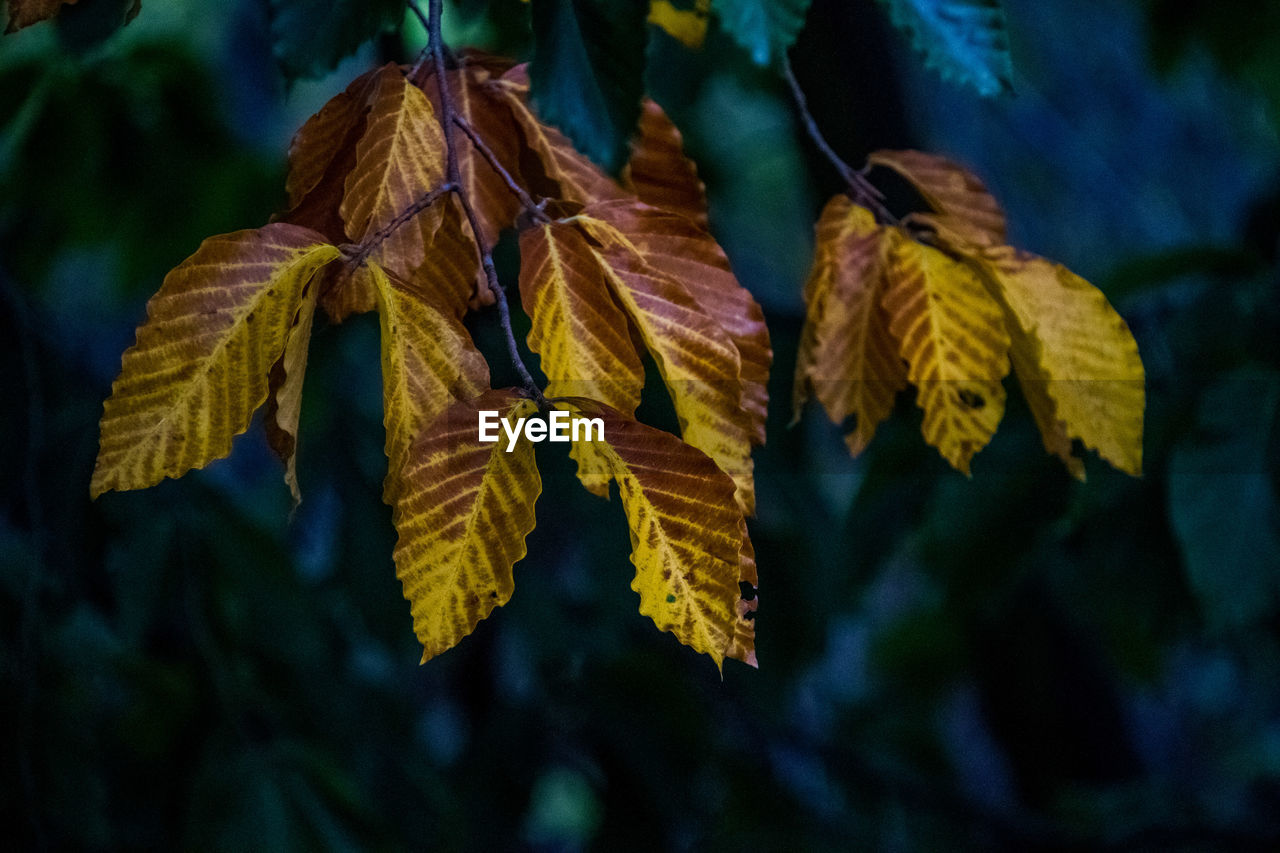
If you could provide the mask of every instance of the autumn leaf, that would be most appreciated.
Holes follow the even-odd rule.
[[[536,412],[536,404],[507,389],[487,392],[473,400],[456,402],[434,421],[413,446],[403,469],[396,475],[400,485],[393,497],[393,520],[399,537],[393,554],[405,597],[410,602],[415,633],[423,646],[423,662],[454,646],[496,607],[507,603],[513,591],[512,566],[526,554],[525,538],[535,527],[534,505],[542,489],[531,442],[522,438],[509,453],[506,442],[480,443],[477,429],[480,410],[493,410],[510,422]]]
[[[697,0],[693,7],[688,9],[679,8],[668,0],[651,0],[647,22],[658,27],[688,48],[693,49],[700,48],[705,40],[708,23],[708,16],[711,4],[710,0]]]
[[[569,400],[558,406],[603,421],[604,441],[577,441],[575,447],[597,479],[605,473],[617,484],[629,525],[635,574],[631,585],[641,598],[640,611],[664,631],[672,632],[680,642],[712,657],[719,668],[727,655],[754,664],[754,624],[739,612],[740,578],[755,577],[754,562],[742,513],[734,500],[735,484],[709,457],[670,434],[647,426],[593,401]]]
[[[489,369],[455,312],[440,308],[427,293],[413,287],[392,272],[370,262],[368,269],[375,291],[380,320],[384,416],[389,471],[384,492],[390,502],[400,487],[401,472],[409,463],[410,449],[429,425],[452,403],[477,397],[489,387]]]
[[[682,135],[660,106],[650,98],[643,101],[638,135],[633,142],[632,153],[625,175],[628,185],[642,202],[685,217],[705,229],[708,223],[705,186],[699,177],[695,163],[684,155]]]
[[[973,244],[981,246],[1003,245],[1006,241],[1006,222],[1004,212],[996,200],[990,195],[981,179],[964,167],[946,158],[913,150],[878,150],[868,156],[868,163],[892,169],[908,181],[942,218],[923,217],[925,222],[939,222]]]
[[[9,20],[4,34],[9,34],[42,21],[55,17],[64,5],[74,4],[78,0],[8,0],[8,12]]]
[[[406,276],[422,264],[441,220],[441,204],[432,205],[386,233],[418,200],[445,182],[445,140],[426,94],[406,80],[398,66],[389,63],[379,71],[364,134],[357,145],[355,166],[347,176],[340,212],[350,238],[360,243],[379,233],[382,241],[371,257],[383,266]]]
[[[754,509],[751,448],[757,434],[757,417],[744,406],[743,361],[733,337],[693,295],[694,290],[683,280],[673,277],[651,261],[654,252],[632,242],[610,219],[627,219],[623,206],[605,204],[588,208],[575,219],[597,245],[593,250],[611,292],[636,327],[648,351],[654,357],[674,405],[685,441],[706,453],[736,481],[738,503],[747,514]],[[740,287],[731,277],[717,279],[718,284]]]
[[[522,302],[532,321],[528,339],[530,349],[541,356],[541,367],[549,382],[544,392],[550,397],[581,396],[598,400],[629,415],[635,412],[644,382],[644,368],[631,342],[627,317],[612,297],[588,238],[572,224],[549,222],[525,229],[520,236],[521,267],[519,283]]]
[[[748,291],[739,284],[721,247],[705,230],[694,226],[690,219],[644,204],[608,202],[591,207],[590,216],[609,222],[614,229],[607,239],[617,240],[620,234],[628,250],[643,258],[647,265],[681,283],[702,310],[728,334],[739,354],[743,412],[749,419],[753,443],[764,444],[768,396],[767,385],[772,356],[770,341],[762,310]]]
[[[976,254],[977,268],[985,274],[1011,317],[1012,356],[1023,389],[1050,452],[1061,457],[1075,476],[1083,478],[1083,467],[1071,451],[1071,439],[1078,439],[1120,470],[1137,477],[1142,471],[1142,441],[1145,400],[1143,366],[1131,331],[1100,290],[1062,266],[1007,246]]]
[[[924,411],[923,435],[955,468],[968,475],[971,457],[988,443],[1003,414],[1005,398],[1001,382],[1008,372],[1010,340],[1004,325],[1002,309],[987,291],[977,274],[968,266],[895,230],[888,232],[890,242],[886,272],[886,289],[882,302],[890,318],[890,333],[899,341],[901,354],[908,364],[908,378],[917,388],[917,402]]]
[[[907,372],[899,352],[898,342],[889,331],[889,317],[880,303],[886,288],[885,270],[886,252],[893,242],[876,223],[871,213],[842,194],[830,200],[817,223],[815,259],[805,288],[806,322],[797,359],[794,403],[796,420],[807,397],[816,396],[833,422],[841,424],[852,422],[845,437],[852,455],[857,456],[873,438],[878,425],[891,413],[896,392],[906,386]]]
[[[145,488],[229,454],[233,437],[246,429],[253,413],[267,398],[268,374],[285,350],[288,337],[315,271],[340,254],[317,233],[291,224],[278,223],[207,239],[193,255],[169,273],[157,294],[148,302],[147,319],[138,329],[136,343],[124,353],[121,372],[104,407],[99,454],[90,486],[93,498],[111,489]]]
[[[285,480],[296,507],[302,500],[296,472],[296,453],[303,384],[316,305],[318,288],[313,279],[312,285],[308,287],[288,333],[284,353],[271,368],[268,379],[268,396],[264,427],[269,445],[285,465]]]

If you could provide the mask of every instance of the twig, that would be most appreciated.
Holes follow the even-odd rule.
[[[821,133],[807,106],[806,98],[794,75],[788,58],[784,54],[782,66],[783,76],[787,82],[798,112],[808,134],[820,151],[845,181],[855,201],[872,210],[883,223],[897,224],[898,220],[885,206],[883,194],[870,182],[862,172],[854,169],[837,154]]]
[[[490,248],[486,243],[474,210],[466,194],[461,191],[461,180],[453,134],[455,115],[445,75],[445,50],[441,33],[441,20],[443,0],[429,0],[427,21],[430,53],[433,59],[442,115],[441,119],[446,145],[447,177],[469,223],[489,289],[494,296],[512,364],[520,376],[525,390],[542,408],[546,406],[545,397],[522,360],[511,324],[510,310],[493,262]]]
[[[357,267],[396,230],[427,208],[442,196],[457,189],[457,185],[452,182],[448,182],[433,189],[417,199],[383,227],[360,243],[356,251],[350,258],[348,262],[351,267]]]
[[[461,129],[492,168],[502,179],[511,193],[519,200],[524,208],[539,222],[549,222],[550,218],[544,211],[546,200],[540,203],[534,202],[532,198],[514,179],[499,161],[496,155],[488,145],[475,131],[468,121],[455,113],[453,117],[453,124]]]
[[[422,71],[431,56],[431,47],[430,42],[420,53],[408,77],[412,81],[420,87],[424,81],[421,77]],[[408,0],[407,4],[411,12],[417,17],[424,29],[430,32],[429,22],[416,0]]]

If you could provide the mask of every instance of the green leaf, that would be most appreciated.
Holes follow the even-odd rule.
[[[531,0],[534,49],[530,72],[533,102],[541,119],[564,132],[579,151],[616,176],[629,157],[629,141],[640,115],[647,34],[646,19],[649,4],[633,0]]]
[[[926,66],[936,69],[942,77],[972,87],[980,94],[988,97],[1011,91],[1012,67],[1004,13],[999,0],[879,0],[886,6],[893,24],[910,35],[916,49],[924,55]]]
[[[273,54],[283,74],[288,78],[317,77],[334,68],[340,60],[354,52],[362,44],[380,33],[394,28],[402,21],[405,9],[404,0],[269,0],[270,28]]]
[[[721,26],[740,45],[747,51],[756,64],[766,66],[784,56],[803,27],[810,0],[713,0],[712,7],[719,17]]]
[[[1280,411],[1280,375],[1271,370],[1238,370],[1211,386],[1201,399],[1196,434],[1175,449],[1170,464],[1168,500],[1171,521],[1180,546],[1190,584],[1201,604],[1209,627],[1216,630],[1245,628],[1274,614],[1280,602],[1280,534],[1276,520],[1280,515],[1280,502],[1268,470],[1268,449]]]

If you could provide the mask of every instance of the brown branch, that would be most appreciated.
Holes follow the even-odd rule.
[[[445,72],[445,51],[441,31],[442,0],[429,0],[427,22],[430,54],[433,60],[442,116],[441,120],[446,146],[447,179],[469,223],[489,289],[494,297],[512,364],[520,376],[525,390],[542,408],[546,408],[546,400],[522,359],[511,324],[510,309],[497,275],[490,248],[486,243],[475,212],[462,186],[453,133],[456,117],[448,88]]]
[[[854,201],[872,210],[882,223],[897,224],[898,220],[885,206],[883,194],[867,178],[864,173],[849,166],[833,149],[822,134],[807,106],[806,98],[794,75],[788,58],[784,55],[782,65],[783,76],[787,82],[798,112],[808,134],[819,150],[845,181]]]
[[[462,130],[477,150],[504,182],[511,193],[517,198],[528,213],[538,222],[547,222],[551,221],[544,211],[546,199],[541,202],[534,202],[531,196],[515,181],[511,175],[499,161],[496,155],[488,145],[476,132],[467,120],[454,113],[453,124]]]
[[[430,206],[443,195],[454,191],[458,188],[453,182],[447,182],[422,195],[383,227],[369,236],[358,245],[356,251],[349,257],[348,265],[353,268],[361,265],[374,250],[379,246],[396,230]]]

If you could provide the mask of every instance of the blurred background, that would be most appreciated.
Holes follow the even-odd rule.
[[[315,330],[305,398],[298,465],[304,501],[296,511],[258,428],[238,439],[231,458],[147,491],[87,499],[101,407],[151,292],[207,235],[260,225],[284,203],[285,150],[293,130],[353,76],[377,61],[412,58],[423,37],[414,21],[345,60],[331,76],[287,84],[273,58],[267,2],[148,1],[130,26],[111,33],[117,0],[82,0],[53,22],[0,38],[0,810],[16,849],[362,850],[366,849],[1280,850],[1280,302],[1276,301],[1280,218],[1280,5],[1223,1],[1007,0],[1015,94],[988,101],[928,71],[873,1],[816,0],[792,59],[820,126],[855,166],[875,147],[919,147],[967,162],[1008,208],[1013,243],[1063,262],[1101,287],[1133,327],[1148,371],[1146,476],[1128,479],[1091,457],[1083,485],[1046,454],[1016,389],[999,432],[964,479],[923,443],[910,397],[856,462],[817,408],[789,430],[791,379],[816,213],[839,184],[801,133],[778,81],[758,70],[714,27],[698,55],[655,33],[650,87],[683,129],[712,196],[712,227],[767,314],[776,350],[769,441],[756,455],[759,513],[750,526],[760,565],[759,671],[694,655],[638,614],[622,506],[586,494],[555,444],[538,448],[545,485],[512,600],[456,648],[423,666],[391,560],[394,532],[380,495],[384,466],[376,321],[368,316]],[[520,2],[459,2],[447,11],[449,39],[519,53],[529,46]],[[503,280],[516,280],[512,240],[498,247]],[[493,319],[475,318],[476,337],[492,341]]]

